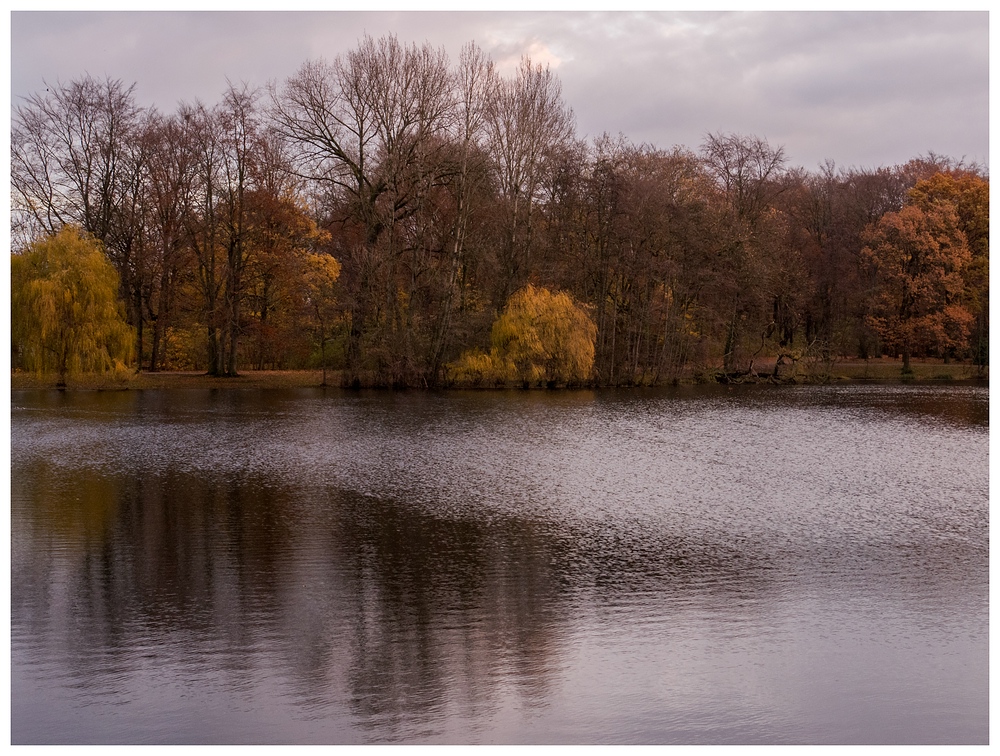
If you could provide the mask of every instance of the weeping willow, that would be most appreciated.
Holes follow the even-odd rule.
[[[37,240],[23,253],[13,255],[11,260],[12,338],[22,368],[42,374],[57,373],[59,385],[65,385],[66,377],[75,373],[122,371],[133,358],[134,337],[124,318],[118,295],[119,285],[118,275],[103,253],[99,242],[84,235],[76,227],[66,226],[58,234]]]
[[[469,383],[518,381],[526,385],[581,383],[589,379],[593,369],[595,354],[596,326],[584,310],[565,292],[554,292],[529,285],[511,296],[503,312],[493,325],[491,333],[491,348],[488,354],[477,350],[467,353],[450,366],[455,380]]]

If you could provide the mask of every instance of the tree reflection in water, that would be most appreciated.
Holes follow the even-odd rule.
[[[976,741],[987,723],[987,643],[988,528],[985,396],[873,388],[859,391],[707,392],[653,401],[645,394],[422,397],[278,399],[263,410],[244,396],[31,395],[33,406],[14,416],[12,480],[12,735],[14,742],[861,742],[924,742],[938,732],[951,741]],[[855,708],[849,690],[869,690],[870,711]]]

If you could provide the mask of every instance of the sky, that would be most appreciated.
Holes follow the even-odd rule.
[[[524,54],[551,67],[561,81],[565,103],[575,112],[577,136],[593,139],[605,132],[667,149],[677,146],[698,150],[709,132],[763,136],[772,147],[783,147],[788,164],[814,171],[829,160],[839,168],[892,166],[931,152],[989,166],[989,17],[987,12],[583,12],[470,12],[448,11],[396,12],[115,12],[15,11],[10,14],[11,105],[57,81],[67,82],[86,74],[134,83],[138,102],[171,113],[180,102],[218,102],[228,81],[260,85],[289,78],[307,59],[333,58],[354,48],[361,36],[395,34],[401,42],[442,46],[455,62],[463,45],[473,40],[508,74]]]

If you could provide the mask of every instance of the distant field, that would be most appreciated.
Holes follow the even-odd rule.
[[[318,370],[280,371],[247,371],[234,378],[211,377],[202,372],[175,372],[143,373],[118,376],[87,374],[69,377],[66,388],[81,390],[97,390],[209,388],[222,389],[318,387],[322,380],[322,372]],[[846,360],[829,363],[797,364],[794,376],[795,382],[890,381],[903,381],[901,360],[876,359],[872,360]],[[976,366],[968,363],[944,363],[939,360],[911,361],[912,375],[905,379],[922,382],[988,379],[988,369],[981,374]],[[55,375],[37,375],[16,371],[11,373],[11,389],[55,388]],[[756,371],[761,378],[766,378],[773,370],[773,362],[757,362]],[[327,385],[338,386],[341,379],[336,371],[327,371]],[[783,366],[780,373],[783,378],[792,377],[791,366]]]

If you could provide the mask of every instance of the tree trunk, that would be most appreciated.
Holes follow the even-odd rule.
[[[142,308],[143,305],[141,288],[137,286],[135,307],[136,315],[136,331],[137,335],[136,368],[137,373],[141,372],[143,360],[144,342],[144,331],[143,327],[145,318],[144,319]]]

